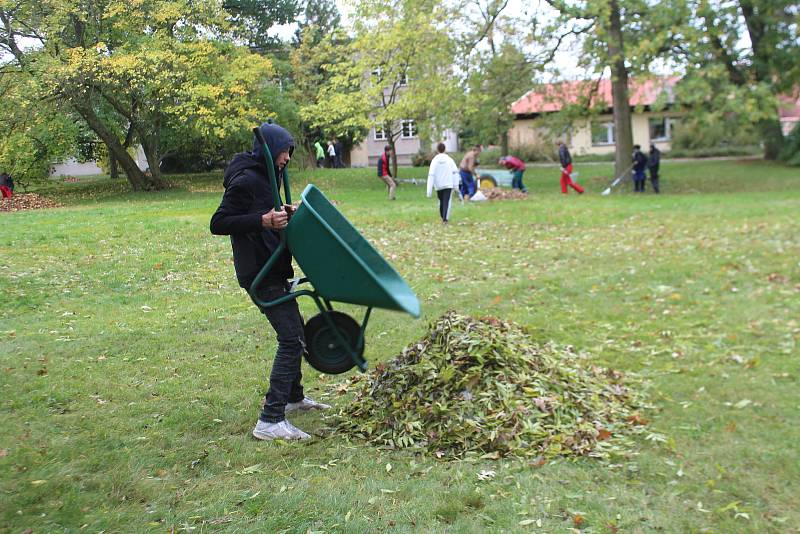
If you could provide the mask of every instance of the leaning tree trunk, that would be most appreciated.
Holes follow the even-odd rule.
[[[131,186],[134,191],[139,191],[159,189],[161,187],[153,187],[152,181],[138,167],[135,161],[130,155],[118,139],[102,122],[95,112],[90,103],[77,103],[72,106],[81,115],[88,125],[108,147],[111,157],[115,158],[125,173]]]
[[[610,7],[608,50],[611,64],[612,86],[612,101],[616,142],[615,161],[615,176],[620,177],[624,172],[624,179],[630,179],[630,167],[633,150],[631,115],[628,93],[628,73],[625,63],[624,46],[619,5],[617,0],[611,0]]]

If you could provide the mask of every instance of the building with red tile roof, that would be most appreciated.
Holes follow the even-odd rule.
[[[611,86],[609,78],[592,81],[572,81],[541,85],[532,89],[511,105],[511,110],[515,115],[514,125],[509,133],[509,142],[512,147],[527,145],[547,145],[553,142],[552,136],[537,124],[537,119],[543,115],[560,111],[571,105],[597,109],[601,113],[590,119],[581,120],[572,126],[566,135],[566,141],[573,154],[600,154],[613,152],[616,138],[613,124]],[[682,113],[673,109],[674,99],[674,87],[679,80],[677,76],[636,79],[630,82],[629,101],[632,111],[633,143],[647,147],[652,143],[665,151],[671,149],[672,129]]]

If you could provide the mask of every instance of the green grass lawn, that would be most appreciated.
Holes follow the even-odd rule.
[[[40,190],[68,207],[44,211],[0,213],[0,414],[0,532],[327,532],[721,532],[797,532],[800,524],[800,364],[800,170],[751,161],[663,163],[662,195],[598,195],[610,179],[611,165],[577,166],[589,194],[560,196],[556,168],[530,168],[524,179],[532,193],[527,200],[454,206],[451,226],[438,223],[436,202],[425,197],[423,185],[401,184],[396,202],[386,200],[385,188],[370,169],[294,173],[296,197],[309,180],[319,186],[409,282],[424,306],[421,320],[376,309],[367,332],[367,358],[373,363],[390,358],[426,332],[430,320],[451,308],[472,315],[495,315],[522,323],[539,339],[573,346],[591,361],[645,376],[654,408],[634,454],[603,463],[590,459],[552,461],[541,467],[516,460],[444,463],[410,451],[380,450],[330,434],[320,415],[308,414],[291,419],[302,429],[324,435],[304,444],[264,443],[250,438],[276,344],[267,323],[236,284],[228,239],[209,235],[208,223],[221,195],[220,175],[174,177],[175,189],[156,194],[131,194],[122,182],[101,181],[53,186]],[[349,400],[331,393],[342,377],[323,376],[304,366],[308,393],[339,406]],[[425,169],[403,169],[404,177],[424,177]],[[314,313],[312,302],[300,299],[305,315]],[[479,480],[480,470],[495,470],[493,479]]]

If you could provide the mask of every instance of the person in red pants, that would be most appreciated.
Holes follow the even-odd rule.
[[[561,190],[563,194],[568,194],[567,186],[571,187],[580,194],[584,193],[584,189],[572,180],[571,175],[573,168],[571,156],[566,146],[563,141],[559,140],[558,143],[558,149],[561,166]]]

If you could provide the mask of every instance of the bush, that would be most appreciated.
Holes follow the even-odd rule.
[[[672,150],[686,149],[690,150],[753,146],[759,144],[759,137],[753,125],[744,118],[732,115],[721,117],[707,115],[694,118],[688,117],[681,120],[675,128],[672,143]],[[738,154],[725,154],[729,155],[740,155]]]
[[[547,162],[558,161],[557,149],[554,143],[540,142],[522,145],[510,149],[511,153],[520,159],[526,162]]]
[[[779,156],[780,160],[792,166],[800,166],[800,122],[785,138],[783,147]]]
[[[430,164],[435,154],[431,152],[421,151],[412,156],[412,165],[415,167],[426,167],[430,166]]]

